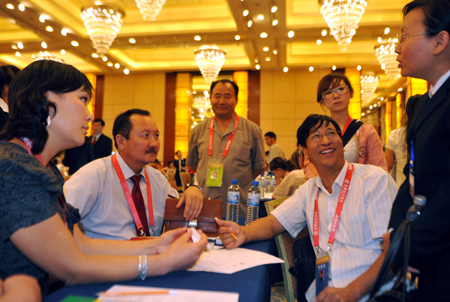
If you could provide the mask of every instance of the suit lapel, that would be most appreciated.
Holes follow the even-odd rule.
[[[440,88],[434,96],[430,100],[427,93],[420,98],[418,105],[415,110],[415,115],[414,113],[415,118],[413,121],[413,125],[411,130],[408,136],[412,133],[416,133],[417,131],[428,117],[436,110],[446,101],[447,101],[449,96],[448,93],[450,86],[450,77]]]

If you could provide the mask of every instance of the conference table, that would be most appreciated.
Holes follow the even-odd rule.
[[[273,270],[273,266],[281,266],[278,264],[269,264],[255,267],[231,274],[223,274],[207,272],[199,272],[179,271],[170,273],[164,276],[150,277],[143,281],[138,279],[120,282],[91,284],[75,285],[67,286],[51,294],[44,298],[44,302],[58,302],[62,301],[69,296],[83,296],[95,298],[97,293],[105,291],[115,284],[167,288],[220,291],[227,292],[235,292],[239,293],[239,301],[252,302],[263,302],[270,301],[271,287],[272,281],[271,274]],[[256,250],[274,255],[276,248],[272,240],[266,240],[264,241],[249,243],[241,247]]]

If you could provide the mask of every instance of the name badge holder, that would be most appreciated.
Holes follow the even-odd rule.
[[[313,223],[313,232],[314,248],[316,255],[316,297],[328,286],[330,266],[330,258],[329,253],[331,252],[339,222],[341,213],[348,191],[354,169],[352,165],[348,163],[348,167],[341,190],[336,208],[328,241],[328,247],[327,252],[320,248],[319,243],[319,215],[318,204],[319,188],[317,188],[315,196],[315,203]]]
[[[234,129],[232,133],[231,133],[221,157],[221,159],[212,159],[213,153],[213,142],[214,130],[213,132],[215,117],[211,119],[209,131],[209,137],[208,150],[209,160],[207,168],[207,173],[206,186],[211,187],[221,187],[222,185],[224,169],[224,160],[228,153],[235,134],[239,123],[239,117],[237,114],[234,124]]]
[[[414,142],[412,139],[411,144],[411,150],[410,163],[409,178],[410,190],[410,194],[413,200],[414,200],[415,192],[415,185],[414,166],[415,157],[414,154]]]

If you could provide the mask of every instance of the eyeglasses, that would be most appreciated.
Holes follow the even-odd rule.
[[[333,97],[334,93],[337,93],[339,95],[344,95],[348,93],[349,91],[348,87],[344,86],[346,87],[339,87],[333,90],[329,90],[322,93],[322,98],[325,99],[330,99]]]
[[[309,136],[308,139],[316,142],[320,141],[324,136],[324,135],[328,137],[326,138],[332,139],[336,138],[338,134],[334,131],[328,131],[328,132],[324,134],[320,133],[316,133]]]
[[[424,35],[428,35],[425,33],[421,33],[423,34],[418,34],[403,36],[401,36],[397,34],[397,38],[399,42],[399,44],[402,44],[404,39],[411,37]]]

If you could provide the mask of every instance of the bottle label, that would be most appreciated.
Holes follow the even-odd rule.
[[[258,207],[260,203],[260,195],[255,193],[248,193],[247,205]]]
[[[227,202],[231,204],[239,204],[240,193],[238,192],[228,192],[227,198],[228,196]]]

